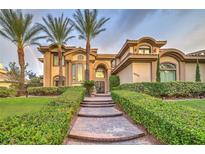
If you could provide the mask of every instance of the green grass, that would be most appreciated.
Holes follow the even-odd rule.
[[[40,97],[24,98],[20,97],[22,98],[1,98],[0,101],[0,119],[3,119],[9,116],[17,115],[21,115],[28,112],[34,112],[40,110],[44,105],[49,103],[52,99],[52,97]]]
[[[205,112],[205,100],[198,100],[194,99],[196,100],[186,100],[174,101],[170,101],[170,102],[183,105],[186,106],[192,107],[192,108],[200,110],[204,112]]]

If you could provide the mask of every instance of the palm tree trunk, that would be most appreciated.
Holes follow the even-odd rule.
[[[89,61],[90,57],[90,42],[88,39],[86,42],[86,65],[85,76],[85,80],[90,80],[90,70],[89,63],[90,59]]]
[[[18,95],[20,95],[20,96],[25,94],[25,89],[24,85],[25,79],[25,62],[24,55],[24,51],[23,47],[18,47],[18,52],[17,50],[18,54],[18,58],[20,69],[20,77],[19,86],[19,90]]]
[[[59,65],[59,85],[57,86],[62,86],[63,84],[63,75],[62,62],[62,46],[60,45],[58,45],[58,51]]]

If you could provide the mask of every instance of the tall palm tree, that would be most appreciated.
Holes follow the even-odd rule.
[[[62,46],[67,43],[67,41],[74,37],[69,35],[73,29],[73,25],[70,19],[66,17],[65,19],[63,14],[59,17],[54,17],[51,15],[47,15],[47,16],[45,19],[44,17],[42,18],[44,22],[45,25],[39,23],[38,25],[40,26],[42,30],[45,34],[46,35],[41,37],[45,37],[47,40],[47,41],[57,45],[58,49],[59,68],[59,85],[57,86],[62,86],[62,80],[63,82],[62,76],[63,78],[62,65]]]
[[[21,10],[9,10],[5,9],[7,10],[1,10],[0,13],[0,27],[1,25],[0,31],[0,35],[9,40],[16,45],[17,49],[18,56],[18,60],[20,67],[20,72],[19,91],[19,95],[23,95],[24,93],[25,71],[25,66],[24,51],[25,47],[30,45],[37,44],[38,36],[36,35],[40,32],[40,28],[36,25],[32,25],[33,14],[23,14]]]
[[[75,27],[76,29],[79,33],[79,39],[84,39],[86,42],[86,67],[85,76],[85,80],[90,80],[90,76],[89,59],[90,51],[91,47],[90,43],[92,39],[93,39],[100,33],[106,30],[103,26],[110,18],[107,18],[103,17],[99,19],[98,18],[98,11],[96,10],[90,10],[86,9],[82,14],[81,10],[76,10],[76,11],[73,16],[75,21]]]

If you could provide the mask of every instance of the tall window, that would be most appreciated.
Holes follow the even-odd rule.
[[[97,67],[96,74],[96,78],[105,78],[105,72],[104,68],[99,67],[98,69]]]
[[[55,66],[59,66],[59,62],[58,53],[54,53],[53,56],[53,65]],[[64,60],[65,62],[64,57],[64,56],[62,56],[62,65],[64,65]]]
[[[142,45],[144,46],[140,46],[139,49],[139,54],[150,54],[151,52],[151,47],[146,45]]]
[[[176,81],[176,65],[171,63],[164,63],[160,64],[160,74],[161,82],[165,82]]]
[[[83,80],[83,72],[84,68],[83,70],[83,64],[79,63],[75,63],[77,64],[72,64],[72,81],[75,82],[82,82]]]

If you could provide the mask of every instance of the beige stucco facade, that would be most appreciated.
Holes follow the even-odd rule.
[[[160,66],[161,76],[165,82],[169,80],[180,81],[195,81],[195,77],[196,63],[198,59],[200,66],[201,79],[205,83],[205,52],[201,51],[187,54],[177,49],[171,48],[163,48],[167,41],[158,41],[152,38],[148,37],[144,37],[137,40],[127,40],[117,54],[98,54],[96,49],[91,49],[90,56],[90,79],[95,81],[98,88],[100,87],[104,89],[100,92],[109,92],[109,77],[111,74],[119,76],[121,84],[125,83],[142,82],[156,82],[156,77],[157,63],[158,55],[160,58]],[[63,67],[64,85],[67,86],[73,86],[82,84],[85,77],[85,66],[86,54],[85,49],[81,48],[74,47],[68,46],[63,46],[63,51],[64,63]],[[58,52],[56,45],[52,45],[48,46],[41,46],[38,50],[43,54],[43,58],[38,59],[44,64],[44,86],[55,86],[57,79],[59,71],[59,66],[54,64],[54,59]]]

